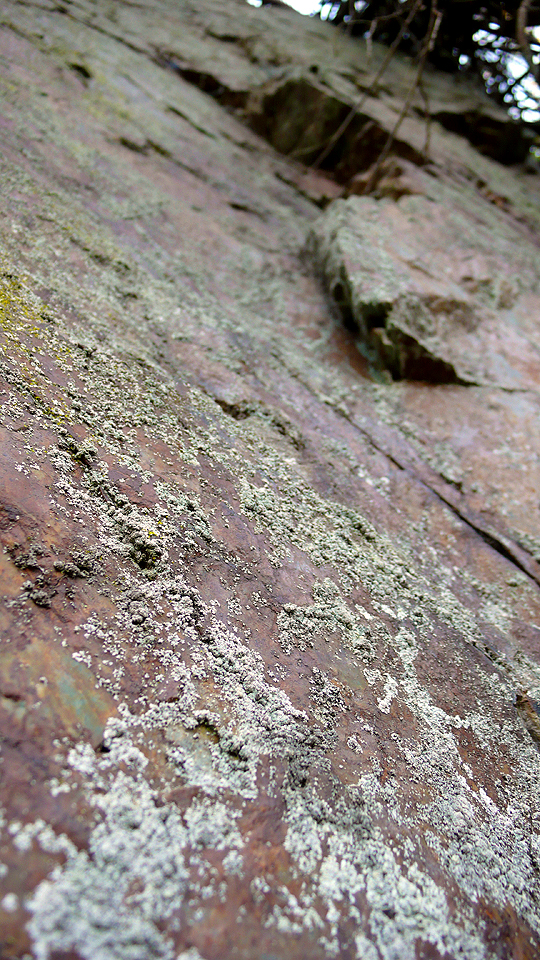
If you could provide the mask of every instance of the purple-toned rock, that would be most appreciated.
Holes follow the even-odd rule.
[[[389,186],[388,168],[370,197],[342,199],[376,163],[376,148],[395,124],[412,73],[409,62],[396,58],[377,90],[370,85],[384,53],[367,58],[361,44],[281,7],[256,9],[239,2],[156,2],[148,7],[86,0],[31,6],[5,0],[0,20],[1,179],[0,222],[0,955],[3,960],[376,960],[536,958],[539,951],[540,766],[536,718],[540,695],[538,301],[536,179],[482,157],[466,139],[433,124],[431,166],[404,167],[424,152],[425,121],[414,111],[403,124],[396,153],[412,189]],[[303,118],[291,94],[278,118],[265,115],[278,89],[298,90],[298,77],[307,77],[305,121],[321,103],[337,119],[368,89],[364,111],[374,137],[361,154],[344,148],[321,172],[307,169],[291,153],[328,131],[300,125],[285,143],[282,124]],[[476,110],[481,93],[426,73],[433,113]],[[425,381],[426,365],[449,373]]]

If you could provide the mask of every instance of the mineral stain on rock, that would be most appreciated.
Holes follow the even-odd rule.
[[[540,709],[539,704],[535,701],[530,699],[524,691],[517,692],[515,701],[517,709],[521,717],[525,727],[532,738],[538,744],[540,744]]]

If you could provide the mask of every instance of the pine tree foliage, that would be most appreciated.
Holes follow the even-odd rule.
[[[445,71],[477,73],[494,99],[507,107],[513,119],[540,125],[540,88],[538,84],[540,64],[540,0],[489,0],[483,3],[476,0],[358,0],[337,0],[333,3],[321,1],[318,15],[351,33],[390,45],[397,43],[397,49],[418,58],[424,57],[436,67]]]

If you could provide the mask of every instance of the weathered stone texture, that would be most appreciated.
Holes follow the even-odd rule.
[[[369,196],[361,196],[411,80],[409,63],[396,58],[376,89],[369,88],[383,54],[282,8],[257,10],[238,2],[4,2],[0,12],[1,179],[0,316],[0,577],[0,735],[0,954],[3,960],[299,960],[335,957],[368,960],[532,958],[540,956],[540,719],[539,353],[540,260],[535,231],[540,220],[536,178],[504,167],[434,121],[430,165],[421,166],[426,132],[419,98]],[[431,73],[426,80],[433,115],[466,134],[469,117],[481,114],[500,135],[508,121],[477,90]],[[362,90],[370,93],[326,172],[302,167]]]

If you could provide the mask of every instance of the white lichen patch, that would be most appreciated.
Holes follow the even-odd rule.
[[[156,920],[169,915],[181,905],[188,876],[183,853],[187,838],[187,832],[177,811],[157,806],[146,782],[136,784],[120,772],[108,792],[93,799],[103,818],[91,833],[88,853],[71,850],[64,865],[55,869],[50,877],[38,886],[28,904],[33,916],[28,926],[32,936],[36,960],[47,960],[54,951],[76,949],[85,960],[110,960],[143,955],[166,960],[173,957],[171,947],[155,925]]]
[[[372,824],[368,790],[363,814],[352,829],[330,815],[312,817],[313,802],[297,796],[289,808],[287,817],[289,825],[285,845],[296,863],[299,873],[304,879],[304,890],[311,889],[309,898],[304,893],[304,903],[325,905],[320,919],[329,926],[330,940],[337,942],[340,918],[345,910],[364,931],[359,937],[357,958],[364,959],[361,949],[366,937],[371,944],[372,955],[389,960],[415,960],[417,939],[427,939],[441,951],[482,960],[486,958],[485,949],[471,916],[458,925],[451,917],[445,893],[431,878],[414,864],[402,866],[378,828]],[[357,906],[358,897],[366,900],[369,906],[369,921]],[[276,925],[283,924],[283,909],[272,918]],[[300,922],[290,910],[290,921]]]
[[[312,591],[314,604],[303,607],[288,603],[278,615],[279,640],[285,652],[290,654],[294,647],[304,651],[308,647],[313,647],[316,642],[323,643],[336,635],[351,652],[368,661],[373,657],[373,643],[370,633],[370,629],[357,613],[352,611],[343,600],[340,590],[330,579],[315,584]]]
[[[219,729],[219,752],[215,752],[217,770],[236,791],[247,797],[255,797],[257,793],[255,786],[257,766],[261,755],[288,752],[301,742],[301,731],[307,718],[305,713],[294,708],[288,696],[277,685],[266,682],[263,660],[245,645],[238,637],[214,617],[207,632],[206,640],[212,661],[212,668],[226,701],[234,705],[235,719],[230,725]]]
[[[160,803],[145,780],[119,772],[108,782],[107,771],[122,761],[129,764],[132,745],[128,745],[128,753],[116,757],[115,764],[108,755],[92,765],[92,772],[99,771],[90,798],[96,812],[97,824],[91,831],[88,852],[79,852],[67,838],[55,835],[51,829],[41,822],[10,831],[22,849],[35,838],[47,852],[62,852],[66,859],[36,889],[28,902],[32,915],[28,928],[32,936],[36,960],[46,960],[56,951],[76,949],[85,960],[137,960],[140,956],[172,960],[174,953],[168,939],[155,925],[179,911],[186,896],[193,893],[189,866],[205,871],[204,850],[222,850],[227,873],[240,873],[242,868],[241,850],[244,843],[235,821],[238,815],[221,803],[208,800],[195,801],[182,815],[175,806]],[[71,757],[72,766],[80,773],[89,773],[90,765],[75,755]]]
[[[381,712],[388,713],[390,712],[392,701],[396,696],[398,692],[398,685],[395,679],[388,675],[384,685],[384,696],[377,701],[378,708]]]

